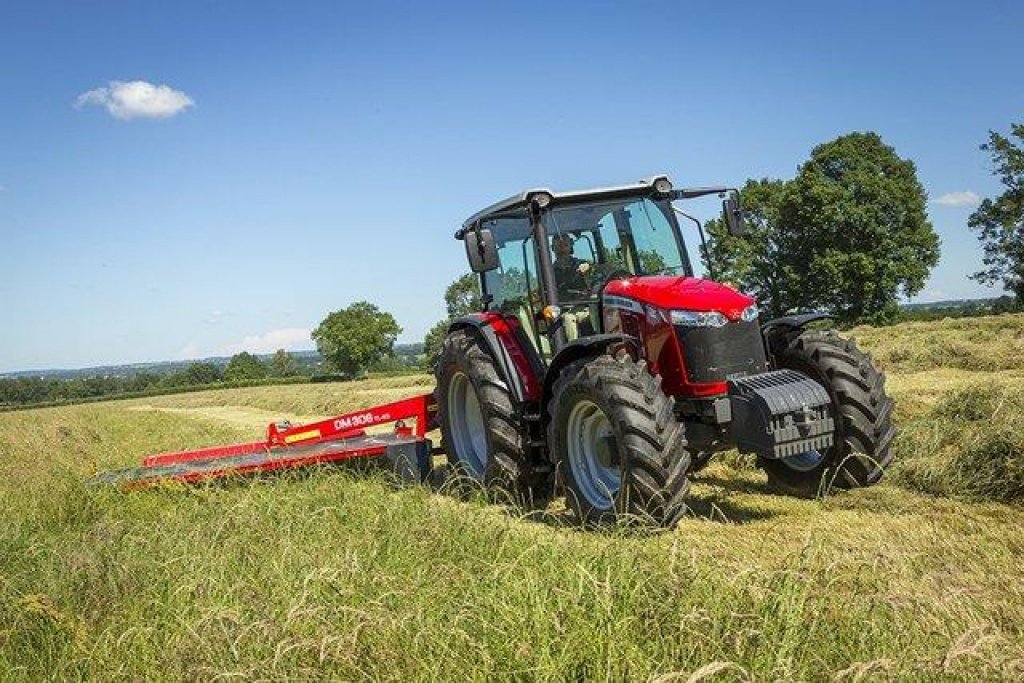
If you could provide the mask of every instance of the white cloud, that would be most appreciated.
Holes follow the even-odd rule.
[[[231,355],[245,351],[258,354],[270,353],[278,349],[295,350],[299,348],[311,348],[311,330],[307,328],[282,328],[272,330],[260,335],[245,337],[241,342],[224,346],[221,352]]]
[[[212,325],[220,323],[226,315],[224,311],[218,310],[212,310],[208,317],[204,319],[204,323]]]
[[[969,190],[965,191],[956,191],[947,193],[935,198],[934,203],[944,206],[950,206],[954,207],[965,206],[977,206],[980,202],[980,197],[972,191]]]
[[[157,85],[144,81],[110,81],[107,86],[94,89],[81,94],[76,98],[74,106],[79,109],[88,106],[101,106],[117,119],[127,120],[138,118],[169,118],[195,105],[194,101],[185,93],[165,85]]]
[[[175,360],[194,360],[200,357],[198,345],[194,342],[188,342],[175,356]]]

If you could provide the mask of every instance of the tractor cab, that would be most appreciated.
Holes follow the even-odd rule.
[[[544,215],[544,245],[539,243],[527,220],[495,218],[485,220],[482,225],[494,233],[500,267],[484,274],[483,287],[495,308],[514,313],[524,325],[541,354],[549,358],[558,340],[550,340],[554,322],[561,322],[566,342],[605,331],[599,303],[604,285],[613,279],[652,275],[693,276],[692,268],[673,213],[667,199],[640,196],[569,204],[553,208]],[[549,292],[544,290],[544,280],[541,276],[537,249],[545,249],[550,263]],[[552,315],[557,309],[562,315]]]
[[[667,178],[659,177],[633,185],[589,191],[557,194],[547,190],[529,190],[485,209],[465,222],[462,233],[471,235],[466,247],[479,250],[478,234],[493,242],[493,268],[482,270],[481,289],[490,309],[516,316],[538,353],[547,360],[568,342],[607,331],[602,308],[602,293],[609,282],[651,276],[693,277],[693,270],[671,202],[671,185]]]

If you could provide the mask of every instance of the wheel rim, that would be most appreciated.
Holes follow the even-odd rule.
[[[448,404],[451,428],[456,458],[462,464],[470,475],[478,480],[483,480],[488,456],[485,422],[475,387],[464,373],[458,373],[451,380],[448,392]]]
[[[825,456],[818,450],[811,450],[799,454],[780,459],[781,461],[791,469],[800,472],[808,472],[818,467],[823,461]]]
[[[568,460],[575,481],[580,492],[589,504],[598,509],[611,509],[621,485],[621,475],[618,468],[605,465],[611,458],[612,440],[614,435],[610,421],[600,407],[590,401],[582,400],[573,407],[568,418],[566,430],[566,441]]]

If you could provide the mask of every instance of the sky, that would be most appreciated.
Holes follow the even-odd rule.
[[[527,187],[570,189],[625,183],[666,171],[677,185],[739,185],[751,177],[791,178],[814,146],[850,131],[874,130],[903,157],[912,159],[929,197],[929,215],[942,241],[942,259],[916,301],[999,295],[966,277],[981,266],[981,250],[965,222],[979,199],[1000,192],[981,145],[988,133],[1024,120],[1024,78],[1019,51],[1024,2],[697,3],[691,2],[364,3],[320,2],[0,2],[0,371],[153,361],[313,347],[308,333],[331,311],[365,299],[392,313],[403,328],[400,341],[416,342],[444,314],[443,289],[466,269],[463,248],[452,236],[462,220],[484,206]],[[696,212],[710,218],[716,207],[702,203]]]

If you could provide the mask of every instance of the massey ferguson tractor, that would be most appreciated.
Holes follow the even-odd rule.
[[[714,194],[726,197],[722,212],[731,235],[744,233],[738,193],[721,187],[676,190],[666,176],[631,185],[579,192],[525,191],[472,215],[454,235],[464,241],[471,270],[480,274],[483,311],[451,323],[436,366],[436,401],[444,451],[462,473],[488,486],[507,490],[524,500],[546,501],[559,487],[582,522],[603,523],[622,515],[635,515],[669,525],[684,511],[689,475],[706,464],[713,453],[733,448],[755,455],[775,487],[797,494],[875,484],[892,458],[892,402],[885,392],[883,376],[854,344],[833,333],[804,328],[826,315],[802,314],[761,322],[756,300],[729,286],[695,277],[672,202]]]
[[[670,526],[685,512],[689,476],[706,465],[714,453],[734,448],[755,456],[774,487],[801,495],[876,484],[892,459],[892,402],[884,390],[884,377],[854,345],[834,333],[805,327],[828,316],[811,312],[762,322],[756,301],[732,287],[695,276],[672,202],[716,194],[723,197],[723,215],[730,234],[740,237],[744,230],[738,192],[724,187],[677,189],[662,175],[633,185],[578,192],[526,191],[488,207],[466,220],[454,237],[464,242],[471,269],[479,275],[484,310],[451,323],[435,366],[436,391],[307,425],[270,424],[265,441],[146,456],[142,467],[101,475],[98,480],[133,487],[170,479],[193,481],[380,456],[404,481],[422,481],[430,475],[434,455],[443,452],[459,478],[505,493],[528,505],[545,502],[560,491],[585,525],[638,518]],[[442,446],[436,450],[425,433],[439,426]],[[368,431],[387,423],[395,427],[386,433]]]

